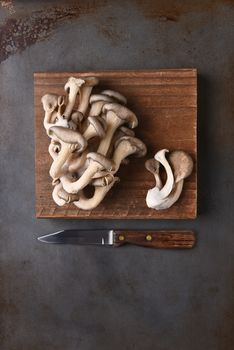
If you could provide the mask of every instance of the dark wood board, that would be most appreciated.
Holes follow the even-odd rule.
[[[35,155],[36,177],[36,217],[41,218],[74,218],[97,219],[192,219],[196,217],[197,211],[197,139],[196,135],[197,129],[197,69],[169,69],[167,70],[135,71],[112,71],[49,73],[34,73],[35,115],[35,140],[36,146]],[[96,209],[89,211],[80,210],[72,203],[59,208],[54,202],[51,195],[53,189],[49,172],[52,161],[48,152],[49,139],[43,126],[44,113],[41,102],[41,97],[47,93],[55,93],[64,95],[64,84],[70,76],[96,76],[101,81],[94,91],[105,89],[113,89],[128,97],[128,107],[136,113],[140,124],[135,130],[136,136],[143,140],[147,146],[148,150],[147,156],[143,158],[132,158],[128,165],[123,165],[118,173],[121,181],[114,186],[103,201]],[[153,157],[156,152],[164,147],[170,150],[181,149],[187,151],[193,158],[195,165],[193,173],[185,182],[181,197],[172,207],[166,210],[157,211],[146,206],[145,199],[148,189],[155,185],[154,178],[144,167],[145,160]]]

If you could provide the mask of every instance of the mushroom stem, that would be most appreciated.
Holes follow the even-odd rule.
[[[110,146],[112,138],[114,134],[117,127],[115,128],[110,126],[108,127],[107,128],[106,134],[105,136],[101,141],[98,148],[97,152],[101,154],[106,155]]]
[[[62,147],[59,153],[58,157],[55,158],[53,162],[49,172],[50,176],[54,179],[59,178],[63,173],[63,166],[68,160],[71,155],[71,149],[70,144],[62,143]]]
[[[69,181],[68,177],[63,177],[62,176],[61,181],[63,184],[64,189],[69,193],[76,193],[88,185],[93,178],[95,174],[105,169],[111,171],[111,166],[112,162],[101,155],[96,153],[91,153],[87,154],[87,159],[90,159],[90,163],[84,172],[78,180],[74,182]]]
[[[158,193],[158,198],[163,199],[169,195],[173,188],[174,182],[174,178],[173,173],[171,167],[166,158],[165,153],[170,151],[166,150],[168,149],[163,149],[156,153],[156,154],[154,158],[161,163],[164,167],[166,171],[167,175],[167,179],[165,184],[162,188]]]
[[[111,188],[112,188],[116,181],[120,180],[119,179],[118,177],[114,177],[113,181],[108,185],[103,187],[95,187],[95,191],[93,197],[91,198],[86,198],[82,193],[81,191],[80,196],[80,197],[79,201],[74,201],[73,203],[79,208],[85,210],[91,210],[97,207],[100,203]]]
[[[76,193],[85,187],[89,184],[90,180],[99,169],[100,171],[102,167],[97,163],[96,162],[92,162],[87,168],[84,173],[78,180],[74,182],[70,182],[67,177],[61,177],[61,181],[65,190],[69,193]]]
[[[52,197],[55,202],[58,206],[62,206],[66,203],[65,200],[59,197],[59,193],[62,189],[63,191],[62,183],[58,180],[59,181],[55,186],[52,193]]]
[[[84,79],[85,83],[80,89],[80,100],[79,105],[77,110],[83,114],[84,115],[86,114],[89,104],[89,100],[93,87],[98,84],[99,80],[95,77],[89,77]]]
[[[68,96],[68,100],[67,105],[64,112],[64,116],[67,118],[69,118],[72,112],[73,108],[75,104],[76,98],[77,95],[80,90],[80,88],[85,82],[85,80],[77,78],[71,77],[70,77],[64,87],[65,91],[68,91],[69,89]]]

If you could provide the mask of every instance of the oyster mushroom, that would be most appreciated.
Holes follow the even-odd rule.
[[[54,191],[53,189],[52,195],[53,199],[57,205],[62,206],[67,203],[70,203],[78,200],[79,198],[79,194],[69,194],[63,189],[62,184],[60,181],[61,180],[57,180],[55,184]]]
[[[179,198],[181,194],[183,187],[184,183],[184,179],[191,175],[193,168],[193,161],[190,155],[187,153],[183,151],[173,151],[169,156],[169,161],[172,167],[172,169],[174,174],[175,182],[174,187],[172,191],[168,197],[163,200],[161,204],[156,207],[156,209],[160,210],[170,208]]]
[[[105,135],[104,122],[105,124],[104,119],[102,122],[97,118],[93,116],[89,116],[87,120],[88,120],[89,124],[84,133],[83,132],[83,137],[87,140],[88,140],[96,136],[100,138],[103,138]]]
[[[45,94],[41,99],[41,100],[45,114],[43,124],[46,130],[47,131],[54,123],[52,120],[54,112],[55,112],[55,119],[57,114],[55,111],[58,106],[58,95],[54,94]]]
[[[58,155],[52,164],[50,171],[50,176],[53,178],[59,178],[62,173],[62,168],[66,161],[68,161],[71,155],[75,152],[80,153],[84,151],[87,146],[87,142],[81,134],[76,131],[66,128],[59,126],[54,126],[49,129],[49,136],[56,141],[60,143],[61,147],[60,151]]]
[[[99,82],[98,78],[94,77],[88,77],[84,78],[85,83],[81,86],[80,91],[80,99],[78,109],[79,113],[80,112],[84,115],[86,114],[89,104],[89,100],[93,87],[97,85]]]
[[[69,193],[76,193],[78,192],[89,184],[93,178],[95,174],[101,172],[102,170],[106,170],[110,172],[112,169],[113,164],[111,160],[108,159],[104,156],[98,153],[92,152],[91,152],[87,154],[87,159],[89,162],[89,164],[84,172],[78,180],[74,182],[69,181],[67,177],[62,177],[61,180],[63,184],[64,189]]]
[[[91,105],[89,116],[98,116],[102,113],[102,109],[105,103],[109,103],[114,101],[112,98],[103,94],[92,94],[89,101]]]
[[[77,95],[80,90],[81,86],[85,84],[85,80],[83,79],[78,78],[70,77],[64,87],[64,88],[68,95],[68,100],[67,105],[65,109],[64,114],[64,115],[67,120],[70,116],[74,107]]]
[[[119,102],[124,104],[125,105],[127,104],[127,100],[123,95],[118,92],[111,90],[104,90],[100,93],[102,94],[113,98]]]
[[[101,187],[95,187],[95,191],[93,197],[90,198],[86,198],[82,192],[82,190],[80,194],[80,199],[77,201],[72,202],[79,208],[85,210],[91,210],[97,207],[101,202],[109,191],[113,186],[119,179],[118,177],[114,177],[112,182],[109,184],[105,186]]]
[[[137,157],[144,157],[147,151],[145,144],[139,139],[134,137],[128,136],[124,136],[117,140],[117,141],[115,145],[115,149],[112,160],[114,164],[113,171],[112,169],[112,174],[115,174],[118,170],[120,166],[120,165],[124,159],[133,154]]]
[[[182,151],[173,151],[169,156],[169,161],[171,165],[174,175],[175,182],[174,183],[173,188],[169,194],[165,197],[160,199],[157,197],[158,193],[162,186],[161,181],[159,174],[159,168],[157,163],[153,164],[152,160],[146,161],[146,168],[155,175],[156,183],[155,188],[149,190],[146,197],[146,202],[148,207],[160,210],[166,209],[171,207],[179,198],[183,189],[184,179],[189,176],[192,172],[193,168],[193,162],[191,157],[186,152]]]
[[[106,111],[106,118],[105,118],[107,126],[106,135],[101,141],[98,148],[97,152],[101,154],[106,155],[110,146],[112,138],[117,128],[124,124],[128,124],[128,125],[131,129],[135,128],[138,124],[138,121],[136,115],[126,107],[123,106],[117,103],[108,103],[110,104],[106,104],[103,106],[103,110],[104,114]]]

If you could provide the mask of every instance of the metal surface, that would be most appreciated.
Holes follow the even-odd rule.
[[[0,71],[1,93],[0,201],[1,205],[0,284],[0,350],[63,350],[117,349],[152,350],[198,350],[232,350],[234,342],[234,288],[233,281],[234,267],[233,182],[234,165],[233,80],[234,35],[233,31],[234,10],[232,1],[135,1],[1,1],[0,19],[1,59]],[[34,160],[33,71],[66,71],[114,69],[177,68],[196,67],[199,73],[198,155],[199,167],[199,218],[194,221],[171,222],[139,221],[121,222],[46,220],[36,220],[34,209]],[[40,245],[36,237],[42,232],[52,232],[71,227],[76,228],[78,223],[80,229],[107,229],[112,228],[145,229],[192,229],[198,233],[198,245],[191,251],[157,251],[130,246],[123,249],[100,249],[63,245]]]
[[[113,245],[113,238],[114,230],[62,230],[57,232],[45,235],[38,237],[38,240],[45,243],[66,244],[91,245],[100,245],[109,246]]]

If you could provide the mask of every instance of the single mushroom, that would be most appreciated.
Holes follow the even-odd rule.
[[[83,210],[91,210],[95,208],[99,205],[106,195],[117,181],[119,181],[119,179],[118,177],[114,177],[113,181],[108,185],[100,187],[99,186],[95,187],[95,191],[93,197],[89,198],[86,198],[82,191],[80,193],[80,199],[77,201],[73,202],[77,207]]]
[[[125,105],[127,104],[127,100],[123,95],[118,92],[111,90],[103,90],[101,93],[101,94],[112,97],[113,98],[119,102],[124,104]]]
[[[99,82],[98,78],[94,77],[85,77],[84,79],[85,83],[81,86],[80,91],[80,98],[78,107],[78,111],[85,115],[87,111],[89,105],[89,101],[90,97],[93,87],[97,85]]]
[[[169,155],[169,161],[172,167],[173,172],[175,181],[174,187],[172,191],[166,199],[159,205],[154,209],[160,210],[170,208],[179,198],[181,194],[183,187],[184,183],[184,179],[191,175],[193,168],[193,161],[190,155],[187,153],[183,151],[176,150],[176,151],[171,152]]]
[[[49,136],[61,144],[61,149],[57,157],[52,164],[50,171],[50,176],[53,178],[59,178],[62,173],[62,168],[64,164],[68,161],[71,155],[75,152],[80,153],[84,151],[87,146],[87,142],[81,134],[76,131],[66,128],[59,126],[54,126],[49,129]]]
[[[173,188],[174,184],[174,178],[171,167],[167,160],[165,155],[168,150],[164,149],[162,149],[156,153],[154,157],[157,161],[161,163],[165,169],[167,174],[167,179],[165,185],[160,188],[157,185],[153,188],[149,190],[148,191],[146,198],[146,202],[148,207],[153,208],[158,205],[162,203],[162,202],[171,192]]]
[[[49,128],[54,124],[52,120],[52,118],[55,113],[55,115],[57,114],[55,111],[58,106],[58,95],[54,94],[45,94],[41,99],[42,104],[45,112],[44,120],[43,124],[46,130],[48,131]]]
[[[114,174],[119,170],[120,165],[124,159],[133,154],[137,157],[144,157],[147,151],[145,144],[139,139],[134,137],[128,136],[124,136],[117,140],[117,141],[115,145],[115,149],[112,160],[114,164],[113,169],[111,173]]]
[[[110,145],[106,156],[109,158],[110,158],[113,152],[114,148],[114,146],[119,139],[124,136],[130,136],[134,137],[135,135],[135,134],[134,130],[130,129],[127,127],[123,125],[118,128],[113,136],[112,140]],[[122,164],[128,164],[128,159],[123,159]]]
[[[91,152],[87,154],[87,160],[89,161],[89,165],[88,166],[84,172],[78,180],[74,182],[69,181],[69,179],[65,176],[66,177],[61,177],[61,180],[63,184],[64,189],[69,193],[76,193],[78,192],[89,184],[94,177],[95,174],[101,172],[102,170],[106,170],[110,172],[112,169],[113,165],[112,161],[108,159],[104,156],[98,153],[94,152]]]
[[[132,129],[136,127],[138,123],[138,121],[136,115],[126,107],[116,103],[108,103],[110,104],[105,104],[103,107],[103,112],[106,113],[106,122],[107,126],[106,135],[101,141],[98,148],[97,152],[101,154],[106,155],[110,146],[112,138],[117,128],[126,123]]]
[[[85,80],[78,78],[70,77],[64,87],[64,88],[68,95],[68,100],[64,113],[64,115],[68,120],[72,112],[73,108],[75,104],[77,95],[80,90],[81,86],[85,84]]]
[[[98,116],[102,113],[102,109],[105,103],[109,103],[114,101],[112,98],[103,94],[95,94],[91,95],[91,96],[89,100],[90,105],[91,103],[91,107],[89,112],[89,116]]]
[[[88,126],[83,134],[83,137],[87,140],[97,136],[97,137],[102,138],[105,136],[105,130],[103,126],[105,122],[104,123],[104,119],[101,123],[100,119],[97,118],[93,116],[89,116],[87,120],[88,120]]]
[[[182,151],[175,151],[169,154],[169,161],[172,167],[173,172],[175,181],[172,191],[168,195],[168,196],[160,200],[157,199],[157,190],[154,189],[158,187],[156,187],[148,191],[146,199],[147,205],[152,208],[159,210],[170,208],[179,198],[183,189],[184,179],[189,176],[192,172],[193,168],[193,162],[191,157],[186,152]],[[149,163],[148,166],[148,170],[153,168],[149,168]],[[157,179],[156,182],[157,184]]]
[[[78,200],[79,198],[79,194],[69,194],[63,189],[62,184],[58,178],[54,183],[54,189],[52,193],[52,197],[56,204],[60,206],[63,206],[64,204],[73,202]]]

